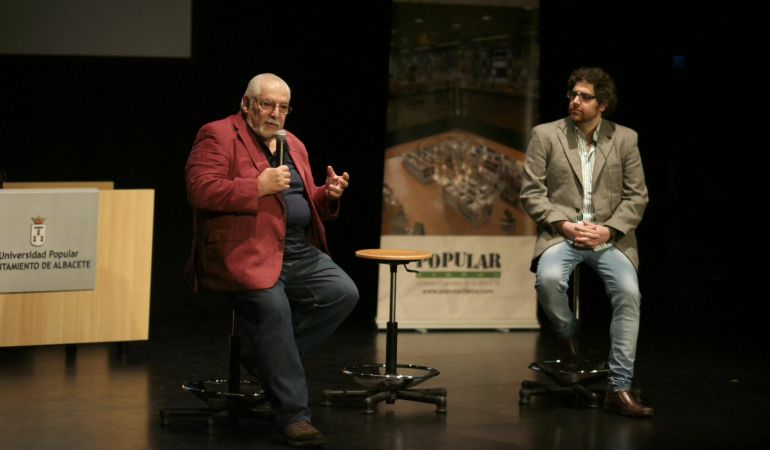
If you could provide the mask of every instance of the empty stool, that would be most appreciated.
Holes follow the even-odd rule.
[[[439,374],[438,369],[418,365],[397,363],[397,345],[398,325],[395,318],[396,308],[396,278],[398,265],[403,265],[408,272],[416,272],[406,267],[408,263],[431,258],[432,254],[427,252],[405,250],[368,249],[355,251],[357,257],[371,260],[390,265],[390,293],[389,320],[387,324],[386,347],[386,362],[382,364],[362,364],[345,367],[342,372],[367,389],[323,390],[323,405],[331,405],[334,398],[360,398],[364,400],[365,407],[364,412],[368,414],[374,413],[376,404],[382,401],[392,405],[398,399],[436,404],[436,413],[446,413],[446,388],[416,389],[411,388]]]

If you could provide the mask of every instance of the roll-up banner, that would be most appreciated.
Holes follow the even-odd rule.
[[[381,248],[431,251],[433,258],[407,265],[419,273],[398,272],[396,318],[400,328],[426,329],[449,328],[537,328],[534,276],[529,269],[537,228],[519,203],[521,176],[528,133],[536,121],[539,59],[538,30],[538,2],[521,0],[487,6],[473,3],[434,4],[395,2],[393,10],[388,117],[388,147],[385,154]],[[389,316],[389,268],[385,264],[380,267],[377,325],[384,328]]]

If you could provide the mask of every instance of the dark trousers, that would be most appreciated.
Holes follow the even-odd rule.
[[[260,381],[270,397],[276,426],[282,428],[289,424],[311,418],[308,402],[308,390],[301,355],[315,348],[325,341],[352,311],[359,297],[357,288],[351,278],[324,253],[314,248],[311,254],[298,259],[284,260],[281,274],[275,286],[269,289],[233,294],[232,301],[249,361],[253,361],[260,376]]]

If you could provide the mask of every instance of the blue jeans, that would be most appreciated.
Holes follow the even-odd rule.
[[[540,257],[537,269],[535,285],[538,299],[559,337],[565,339],[573,337],[576,329],[576,320],[569,307],[567,294],[568,280],[571,273],[580,262],[585,262],[597,272],[604,283],[611,304],[612,314],[610,329],[610,344],[608,385],[611,392],[624,389],[630,389],[633,376],[640,316],[640,302],[641,298],[636,269],[627,257],[614,246],[600,251],[578,249],[566,242],[562,242],[547,249]]]
[[[311,254],[300,259],[284,260],[281,274],[275,286],[268,289],[232,294],[232,302],[238,321],[239,329],[261,376],[261,382],[271,398],[273,414],[276,425],[281,429],[291,423],[311,419],[310,410],[308,406],[308,390],[301,355],[317,347],[324,342],[352,311],[359,297],[357,288],[351,278],[324,253],[314,248]]]

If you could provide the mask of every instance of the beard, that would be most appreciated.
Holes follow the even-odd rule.
[[[247,123],[254,133],[261,138],[266,141],[268,141],[274,138],[276,131],[282,128],[280,122],[272,119],[268,119],[266,120],[258,126],[255,126],[250,116],[247,115],[246,119]]]

